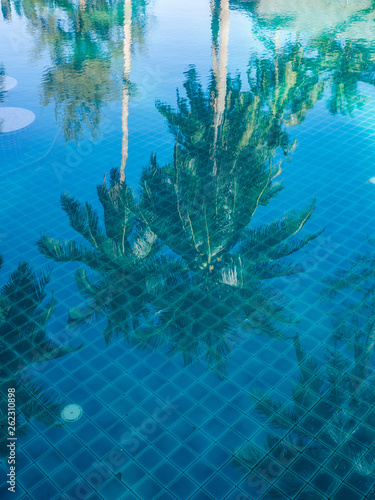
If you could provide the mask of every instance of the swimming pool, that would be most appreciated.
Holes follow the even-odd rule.
[[[374,36],[375,6],[371,0],[304,1],[191,0],[29,1],[2,0],[0,20],[0,69],[1,315],[0,332],[1,498],[44,499],[238,500],[311,499],[357,500],[375,498],[374,280],[375,156],[375,57]]]

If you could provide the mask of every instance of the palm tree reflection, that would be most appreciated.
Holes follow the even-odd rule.
[[[294,496],[324,464],[324,468],[343,476],[352,469],[362,483],[375,473],[375,454],[370,450],[373,438],[369,425],[373,427],[374,422],[370,412],[375,400],[375,378],[372,364],[374,348],[375,303],[374,262],[373,252],[359,255],[344,269],[339,269],[333,277],[325,280],[324,299],[335,299],[333,322],[334,328],[327,342],[325,359],[321,361],[307,355],[296,336],[295,343],[299,372],[299,378],[292,384],[292,393],[289,401],[286,405],[260,392],[253,394],[258,401],[255,407],[256,415],[268,430],[262,443],[249,442],[235,452],[234,463],[247,474],[259,474],[267,481],[273,482],[280,476],[277,486],[290,496]],[[304,479],[303,483],[290,475],[281,476],[287,467]],[[330,484],[326,483],[324,494],[330,494]]]
[[[46,294],[45,289],[50,279],[50,273],[36,273],[28,263],[22,263],[16,268],[0,291],[0,417],[2,422],[7,422],[8,406],[8,388],[15,388],[16,405],[17,437],[27,434],[28,422],[33,419],[48,426],[58,425],[63,401],[55,392],[49,390],[27,372],[28,367],[59,358],[78,349],[62,345],[47,334],[47,325],[53,315],[57,303],[53,297],[45,303]],[[0,441],[3,445],[8,437],[6,425]],[[2,453],[7,450],[6,446],[1,446]]]
[[[103,315],[107,316],[107,324],[104,334],[107,343],[114,334],[123,333],[127,339],[145,341],[150,332],[148,322],[152,316],[152,306],[149,301],[152,288],[159,285],[171,270],[168,266],[169,259],[159,255],[161,244],[145,223],[137,217],[137,205],[131,189],[124,183],[120,182],[120,172],[112,169],[108,188],[106,179],[97,188],[98,196],[104,212],[104,227],[100,226],[98,213],[87,203],[83,204],[68,194],[63,194],[61,198],[62,207],[68,216],[72,228],[80,234],[90,246],[89,248],[73,241],[64,242],[43,236],[38,243],[39,250],[47,257],[59,262],[79,262],[92,269],[99,277],[95,280],[90,279],[84,268],[76,272],[76,283],[82,295],[86,300],[86,304],[71,311],[69,320],[72,325],[86,323]]]
[[[294,147],[282,126],[282,121],[265,108],[260,97],[251,92],[242,92],[240,78],[228,79],[224,113],[216,136],[216,77],[212,76],[210,89],[205,94],[193,68],[188,71],[185,86],[188,99],[178,98],[177,111],[159,102],[158,109],[167,119],[176,140],[173,163],[160,167],[154,154],[142,175],[138,203],[118,171],[112,171],[109,188],[105,181],[98,188],[98,196],[104,210],[105,228],[100,227],[98,215],[89,204],[83,204],[69,195],[62,195],[62,206],[69,218],[71,226],[90,243],[90,250],[73,241],[63,242],[44,236],[37,245],[44,255],[57,261],[78,261],[88,266],[98,274],[93,282],[82,269],[76,273],[76,281],[80,291],[87,300],[86,306],[71,312],[70,323],[83,323],[102,315],[107,316],[106,341],[121,331],[125,337],[144,345],[162,344],[172,353],[181,353],[187,365],[202,357],[222,375],[225,370],[225,361],[235,339],[250,332],[276,336],[281,336],[281,324],[292,320],[272,283],[272,279],[297,273],[303,270],[285,259],[302,248],[321,233],[299,235],[314,211],[314,202],[299,212],[290,211],[282,218],[261,226],[255,225],[252,220],[259,207],[267,205],[283,189],[277,179],[281,172],[281,165],[273,160],[276,152],[280,147],[287,156]]]
[[[185,276],[167,300],[175,306],[163,307],[163,333],[172,345],[172,351],[182,352],[187,363],[202,353],[211,366],[218,366],[220,370],[234,338],[239,335],[242,325],[253,332],[274,336],[281,334],[277,323],[291,321],[269,280],[300,272],[301,268],[283,260],[317,237],[318,233],[297,237],[313,212],[314,202],[301,212],[290,212],[282,219],[257,227],[252,220],[258,208],[267,204],[283,189],[277,178],[281,172],[280,164],[275,164],[273,158],[279,145],[287,155],[293,147],[279,120],[273,118],[271,112],[265,110],[259,96],[241,90],[240,78],[227,79],[227,91],[223,116],[218,135],[215,129],[216,100],[216,78],[212,77],[210,90],[204,93],[194,68],[188,71],[185,86],[188,99],[178,98],[177,110],[159,103],[158,108],[168,121],[170,129],[176,139],[174,158],[170,165],[159,167],[154,156],[141,179],[141,210],[151,229],[168,249],[185,264]]]
[[[120,37],[116,37],[113,27],[121,23],[121,11],[118,2],[81,2],[77,4],[69,2],[45,3],[36,1],[23,2],[21,12],[29,21],[32,35],[36,40],[34,58],[40,57],[46,49],[51,61],[43,75],[41,90],[41,102],[43,107],[53,103],[55,107],[55,114],[65,139],[78,141],[87,129],[93,138],[98,136],[104,108],[120,95],[120,87],[115,75],[114,65],[108,49],[112,47],[114,59],[116,54],[115,48],[120,42]]]
[[[258,401],[254,409],[258,420],[264,424],[266,431],[261,441],[249,442],[234,452],[234,465],[238,467],[247,475],[249,488],[253,485],[264,490],[268,488],[270,483],[277,482],[276,486],[292,498],[303,488],[303,498],[316,498],[316,490],[310,486],[315,486],[329,496],[338,485],[323,480],[328,470],[344,477],[351,469],[364,482],[366,476],[375,473],[375,454],[364,446],[370,447],[373,438],[362,421],[375,401],[374,374],[365,380],[354,380],[359,360],[347,358],[339,351],[339,346],[334,344],[327,348],[326,360],[320,363],[304,351],[295,338],[299,370],[299,377],[292,384],[292,394],[287,404],[282,403],[260,392],[254,392],[254,396]],[[275,491],[271,488],[267,494],[271,498]]]
[[[287,39],[296,39],[299,50],[308,60],[311,74],[330,95],[327,99],[327,108],[333,114],[350,114],[364,105],[366,98],[360,86],[361,81],[374,84],[373,74],[374,56],[372,27],[374,20],[374,6],[371,0],[360,2],[347,2],[344,7],[338,3],[323,2],[318,6],[310,2],[280,2],[237,0],[231,0],[231,8],[236,8],[249,13],[252,19],[254,36],[262,42],[276,60],[280,52],[277,41],[279,32],[289,32]],[[324,97],[324,93],[320,93],[315,102]],[[284,49],[290,43],[284,41]],[[317,15],[311,15],[312,10],[316,11]]]
[[[355,364],[352,373],[359,384],[363,382],[373,373],[370,367],[373,355],[375,342],[375,286],[374,273],[375,265],[374,254],[372,250],[365,254],[360,254],[355,257],[347,268],[339,269],[333,277],[325,280],[326,289],[324,297],[328,299],[333,299],[340,304],[336,309],[333,321],[335,328],[332,335],[335,341],[344,345],[349,351],[355,360]],[[369,239],[368,243],[372,248],[375,244],[375,240]]]
[[[282,48],[278,48],[271,57],[254,57],[250,62],[248,73],[250,86],[254,94],[260,98],[260,105],[269,110],[271,124],[282,124],[288,126],[298,125],[303,122],[309,110],[323,97],[325,88],[325,81],[321,79],[319,74],[316,70],[314,60],[309,52],[297,41],[293,43],[286,43]]]
[[[34,58],[40,57],[44,50],[48,51],[51,63],[44,72],[42,83],[41,101],[44,106],[54,104],[56,117],[66,140],[78,141],[87,130],[94,139],[99,135],[102,116],[105,108],[113,101],[120,100],[122,86],[123,129],[122,160],[124,171],[127,152],[127,118],[131,87],[129,82],[132,41],[139,44],[144,43],[144,36],[147,26],[146,10],[149,0],[128,0],[124,2],[110,1],[106,2],[98,1],[90,2],[82,1],[77,4],[61,1],[44,3],[37,0],[25,1],[19,6],[20,12],[29,20],[32,36],[37,38],[34,51]],[[119,65],[120,58],[123,68]]]
[[[4,65],[3,67],[0,63],[0,103],[2,103],[4,101],[5,97],[5,87],[4,83],[5,79],[5,72]],[[3,125],[3,121],[1,118],[0,120],[0,135],[2,132]]]
[[[1,8],[3,19],[7,21],[11,21],[12,19],[12,12],[10,0],[1,0]]]
[[[368,75],[371,71],[375,60],[373,48],[370,45],[349,39],[344,42],[331,37],[323,36],[315,41],[315,45],[319,51],[320,65],[321,71],[327,71],[329,76],[327,83],[330,90],[330,96],[327,104],[329,111],[333,114],[352,114],[355,110],[363,107],[366,101],[365,95],[361,90],[359,86],[361,81],[369,81],[372,85],[374,82],[368,79]]]

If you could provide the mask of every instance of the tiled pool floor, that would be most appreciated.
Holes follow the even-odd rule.
[[[24,130],[8,133],[0,133],[1,250],[0,331],[1,499],[248,500],[348,500],[375,499],[374,270],[373,222],[375,218],[374,22],[375,8],[369,0],[341,2],[285,2],[209,0],[147,0],[56,2],[2,0],[0,22],[0,109],[19,108],[30,110],[37,119]],[[60,413],[69,404],[81,406],[82,417],[66,423]],[[10,453],[14,441],[16,457],[14,489]],[[17,85],[7,90],[4,75],[17,79]],[[16,406],[15,436],[12,423],[13,392]]]

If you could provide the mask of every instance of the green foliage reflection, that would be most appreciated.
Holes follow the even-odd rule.
[[[294,146],[283,128],[281,103],[277,109],[266,109],[264,96],[260,92],[265,79],[256,91],[243,92],[239,78],[228,79],[224,113],[218,126],[215,120],[215,79],[213,75],[208,92],[204,92],[195,71],[192,67],[186,75],[185,87],[188,98],[178,97],[177,110],[158,102],[158,109],[166,118],[176,141],[173,162],[159,167],[155,154],[141,176],[138,202],[117,171],[112,171],[109,188],[105,181],[98,188],[98,196],[104,211],[104,228],[99,223],[99,217],[90,204],[83,204],[69,195],[62,195],[62,206],[73,228],[90,244],[89,248],[74,241],[63,242],[44,236],[37,245],[46,257],[58,261],[76,261],[90,267],[96,274],[95,280],[89,279],[84,268],[76,272],[76,283],[87,305],[70,312],[70,323],[76,324],[107,316],[106,341],[121,331],[126,338],[140,345],[164,345],[170,353],[181,353],[187,365],[202,357],[222,375],[225,371],[225,360],[234,342],[251,333],[282,336],[282,324],[289,324],[292,319],[272,282],[276,278],[285,277],[303,271],[287,259],[317,237],[321,233],[301,234],[314,209],[314,201],[301,211],[289,211],[281,218],[264,225],[254,225],[253,218],[258,208],[269,204],[282,188],[277,179],[281,172],[281,165],[273,159],[279,149],[288,157]],[[290,100],[284,99],[283,104],[287,106]]]
[[[34,271],[28,263],[21,263],[12,273],[7,281],[0,290],[0,416],[2,422],[7,422],[8,408],[8,388],[15,388],[16,406],[17,437],[27,434],[28,422],[32,419],[49,426],[58,424],[63,402],[54,392],[48,389],[27,372],[28,367],[56,359],[74,351],[80,347],[73,348],[63,345],[47,334],[47,326],[53,315],[56,305],[56,301],[53,296],[46,302],[46,294],[45,289],[50,279],[50,273],[39,273]],[[2,452],[6,452],[7,425],[2,428],[3,433],[0,438]]]

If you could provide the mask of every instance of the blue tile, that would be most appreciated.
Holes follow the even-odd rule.
[[[296,499],[299,500],[309,500],[307,499],[316,500],[325,500],[328,498],[327,497],[314,488],[310,486],[306,486],[297,496]]]
[[[312,486],[322,493],[329,497],[333,493],[340,483],[339,480],[326,471],[322,470],[316,474],[310,482]]]
[[[201,486],[215,473],[215,469],[202,459],[198,459],[185,473],[194,480],[194,482]]]
[[[121,442],[130,430],[129,426],[124,423],[124,422],[120,420],[116,420],[118,421],[106,431],[107,435],[115,442]]]
[[[185,500],[189,499],[192,495],[199,487],[190,479],[184,475],[182,475],[175,481],[169,486],[169,491],[177,498],[181,500]]]
[[[211,496],[213,498],[220,500],[225,498],[233,488],[233,485],[229,481],[219,474],[216,474],[214,478],[210,479],[204,486],[205,491],[207,491]]]
[[[180,442],[171,435],[168,433],[164,433],[154,442],[154,446],[164,455],[167,456],[169,455],[179,446]]]
[[[38,484],[46,477],[36,465],[32,463],[32,465],[22,472],[17,476],[17,480],[22,487],[27,491]]]
[[[81,451],[70,460],[70,464],[73,465],[76,470],[82,475],[90,469],[94,465],[97,463],[98,459],[96,456],[87,449]]]
[[[127,392],[127,397],[136,404],[138,405],[148,397],[150,393],[147,389],[142,387],[143,386],[136,386],[135,388]]]
[[[137,484],[144,478],[147,476],[147,472],[135,462],[132,462],[123,469],[122,474],[122,480],[129,488],[133,488]]]
[[[160,466],[156,468],[153,472],[153,476],[157,479],[160,484],[165,487],[167,486],[175,479],[179,476],[180,472],[175,466],[168,461],[163,461]]]
[[[31,498],[35,500],[38,500],[42,498],[47,498],[51,499],[56,498],[60,493],[59,489],[49,480],[46,480],[40,483],[39,483],[37,487],[33,488],[28,492]]]
[[[202,428],[202,429],[205,433],[205,434],[211,438],[216,441],[222,436],[227,429],[227,424],[226,426],[223,422],[216,418],[211,418]]]
[[[123,370],[119,366],[115,364],[111,364],[101,369],[100,373],[105,377],[111,382],[115,380],[123,374]]]
[[[183,471],[187,468],[197,459],[196,454],[191,451],[186,447],[184,446],[180,446],[170,457],[171,462]]]
[[[195,426],[200,427],[204,425],[211,417],[212,415],[207,411],[203,408],[201,406],[197,405],[188,413],[187,412],[186,418],[190,420]]]
[[[104,409],[102,403],[100,402],[95,398],[92,398],[84,402],[83,408],[85,413],[89,418],[93,418],[96,415],[102,410]]]
[[[116,478],[112,478],[102,486],[99,491],[102,498],[106,500],[112,500],[116,498],[122,498],[126,497],[129,490],[123,482]]]
[[[291,470],[296,474],[306,481],[308,481],[316,472],[320,466],[315,462],[302,455],[295,460],[290,467],[290,471]]]
[[[238,433],[232,429],[228,431],[221,437],[220,442],[221,444],[227,451],[232,452],[237,448],[241,446],[246,442],[245,438]]]
[[[128,425],[135,428],[139,427],[141,424],[149,419],[149,415],[138,408],[137,408],[130,414],[129,414],[125,420]]]
[[[252,419],[246,416],[245,416],[239,420],[233,427],[233,429],[243,436],[249,439],[260,429],[260,426]]]
[[[363,495],[348,486],[344,484],[338,488],[332,497],[333,500],[363,500]]]
[[[43,456],[46,452],[50,450],[50,445],[47,440],[46,440],[41,436],[40,436],[31,441],[30,443],[23,447],[24,451],[28,454],[31,459],[36,460]]]
[[[141,498],[156,498],[162,489],[161,485],[156,481],[150,477],[148,477],[145,479],[139,484],[134,488],[134,492]]]
[[[111,387],[107,387],[105,388],[101,391],[96,394],[98,398],[99,399],[106,404],[110,405],[111,403],[122,396],[122,394],[119,390],[112,386]]]
[[[50,443],[51,443],[55,446],[58,446],[60,442],[67,438],[70,434],[69,430],[65,428],[57,427],[52,427],[45,429],[43,433],[44,438]]]
[[[100,429],[105,429],[109,428],[119,420],[117,415],[107,408],[103,410],[103,411],[96,415],[87,427],[89,437],[94,436],[96,437],[100,435]]]
[[[54,449],[52,449],[43,456],[38,462],[38,466],[48,475],[53,472],[62,465],[65,461],[61,454]]]
[[[367,495],[373,487],[375,483],[375,478],[372,473],[368,473],[372,470],[373,463],[370,464],[366,463],[360,463],[349,475],[345,480],[348,485],[364,495]]]
[[[100,459],[107,455],[110,451],[114,450],[116,447],[115,443],[110,439],[104,435],[101,435],[99,438],[90,443],[90,448],[96,456]]]
[[[225,400],[219,396],[215,394],[211,394],[202,403],[206,409],[213,413],[216,413],[225,406]]]
[[[348,474],[352,469],[354,465],[352,462],[343,456],[335,452],[329,459],[325,465],[326,469],[342,479],[343,478],[348,475]]]
[[[272,487],[267,491],[266,498],[267,496],[270,498],[277,500],[285,500],[289,499],[289,496],[283,494],[283,492],[278,489],[274,487]]]
[[[196,401],[200,401],[206,396],[210,393],[210,389],[208,388],[204,385],[198,382],[194,384],[189,386],[190,387],[186,390],[186,394],[191,397],[192,400]]]
[[[157,496],[157,500],[175,500],[176,498],[176,497],[167,491],[163,491]],[[137,499],[139,498],[138,496]]]
[[[284,493],[291,498],[295,498],[300,491],[307,485],[301,478],[289,471],[287,471],[275,482],[275,486]]]
[[[87,422],[87,423],[80,427],[76,432],[76,436],[86,443],[88,443],[92,441],[99,436],[100,436],[101,432],[99,428],[91,422]]]
[[[236,408],[246,414],[253,405],[254,404],[248,394],[243,393],[241,393],[235,397],[231,402],[231,404],[235,406]]]
[[[180,373],[174,377],[173,380],[173,384],[180,388],[181,390],[185,390],[187,387],[191,386],[192,383],[194,383],[194,379],[187,373]]]
[[[177,396],[173,399],[174,403],[174,406],[177,412],[182,415],[186,415],[195,405],[195,402],[190,399],[190,398],[183,394]]]
[[[79,440],[73,435],[71,435],[63,440],[58,446],[58,450],[62,455],[65,459],[69,459],[76,454],[84,447],[83,443]]]
[[[196,429],[197,428],[188,421],[184,419],[180,419],[174,426],[170,428],[170,432],[183,443],[185,440],[193,435]]]
[[[220,473],[228,480],[232,483],[236,484],[240,483],[244,475],[244,471],[239,468],[234,466],[233,461],[229,461],[231,462],[227,462],[220,470]]]
[[[149,447],[146,449],[138,456],[137,461],[141,466],[145,468],[146,471],[150,472],[158,465],[162,462],[163,462],[163,456],[158,452],[152,448]]]
[[[202,454],[211,446],[211,442],[210,440],[203,432],[197,431],[194,435],[185,442],[186,446],[190,448],[193,451],[198,454]]]
[[[68,488],[77,478],[77,471],[67,464],[65,464],[56,472],[50,476],[53,481],[59,489],[64,490]]]
[[[225,406],[221,411],[217,413],[217,417],[221,419],[223,422],[229,426],[231,426],[235,423],[241,418],[243,414],[238,410],[235,407],[227,405],[229,406]]]
[[[214,468],[218,469],[224,465],[228,460],[231,456],[231,454],[219,445],[215,444],[205,453],[203,457],[208,464]]]
[[[159,388],[168,382],[164,378],[155,373],[154,371],[148,378],[144,380],[144,384],[149,390],[154,391]]]

